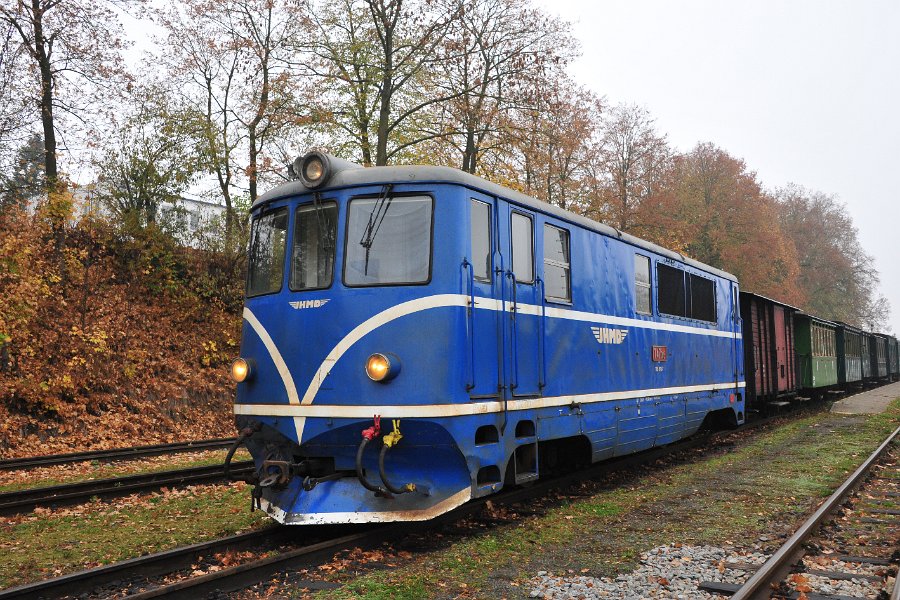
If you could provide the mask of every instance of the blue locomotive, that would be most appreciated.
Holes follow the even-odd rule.
[[[241,356],[231,367],[237,383],[236,422],[256,464],[254,503],[282,524],[425,520],[508,485],[527,483],[552,470],[572,467],[673,442],[695,432],[707,418],[739,425],[745,418],[743,349],[736,279],[729,274],[456,169],[424,166],[366,168],[314,151],[294,161],[296,179],[267,192],[253,206]]]

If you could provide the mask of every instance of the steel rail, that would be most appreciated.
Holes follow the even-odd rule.
[[[224,480],[225,475],[221,464],[132,475],[128,476],[85,481],[0,493],[0,515],[16,514],[32,510],[37,506],[50,505],[68,505],[87,501],[94,497],[105,498],[119,497],[138,492],[169,486],[175,486]],[[243,474],[249,472],[254,464],[251,460],[233,463],[232,473]]]
[[[433,528],[477,512],[487,501],[507,505],[526,501],[580,481],[599,477],[614,472],[652,463],[665,456],[693,449],[730,434],[753,429],[773,421],[777,417],[767,417],[746,424],[733,430],[694,436],[669,445],[614,459],[569,474],[538,482],[526,488],[515,488],[477,499],[433,520],[423,523],[396,523],[349,536],[328,540],[318,540],[313,544],[271,557],[162,586],[128,597],[132,600],[159,597],[198,598],[205,592],[243,589],[281,571],[314,561],[319,556],[330,558],[334,553],[350,544],[361,546],[390,537],[394,539],[406,532]],[[171,573],[191,565],[198,555],[242,544],[245,548],[253,538],[265,534],[287,539],[292,535],[310,533],[310,527],[280,526],[162,552],[0,591],[0,600],[11,598],[47,598],[88,594],[107,582]],[[338,532],[347,531],[347,526],[327,526]],[[310,587],[322,586],[323,582],[309,581]]]
[[[223,448],[232,444],[236,438],[222,438],[142,446],[51,455],[0,460],[0,470],[11,470],[65,464],[95,460],[111,461],[162,455],[174,453]]]
[[[84,592],[98,588],[107,583],[128,578],[156,576],[189,567],[201,556],[218,553],[228,550],[243,549],[272,541],[277,542],[287,538],[291,531],[276,525],[265,528],[164,551],[77,572],[45,580],[0,590],[0,600],[15,598],[25,600],[46,597],[77,596]]]
[[[663,457],[695,448],[728,434],[765,424],[774,419],[768,418],[745,425],[735,430],[700,435],[665,446],[607,461],[573,473],[538,482],[526,488],[515,488],[476,499],[450,512],[423,523],[395,523],[380,526],[369,531],[319,543],[234,567],[183,580],[127,597],[127,600],[146,600],[159,597],[191,599],[215,592],[220,593],[232,592],[266,580],[277,573],[308,566],[318,557],[330,558],[338,551],[350,546],[371,547],[390,539],[396,539],[409,532],[427,531],[476,513],[488,502],[501,505],[510,505],[543,496],[553,490],[570,486],[576,482],[595,478],[620,470],[652,463]],[[292,583],[298,587],[334,586],[325,582],[313,580]]]
[[[862,481],[876,462],[900,433],[899,426],[850,476],[801,526],[769,560],[732,596],[732,600],[760,600],[771,597],[772,585],[782,581],[792,567],[804,552],[803,544],[818,528],[828,515],[840,506],[845,497],[851,493]]]

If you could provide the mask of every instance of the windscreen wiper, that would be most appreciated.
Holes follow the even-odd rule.
[[[313,205],[316,218],[319,241],[323,250],[327,251],[332,249],[335,241],[331,239],[331,234],[326,221],[326,217],[324,213],[325,209],[323,205],[320,192],[316,191],[313,197]]]
[[[385,184],[371,212],[360,243],[365,249],[365,257],[364,274],[368,275],[368,269],[370,250],[375,238],[393,199],[391,192],[393,188],[393,184]]]

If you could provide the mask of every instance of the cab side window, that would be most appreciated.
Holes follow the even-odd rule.
[[[512,268],[517,282],[526,283],[532,283],[534,279],[533,230],[533,223],[530,217],[520,213],[512,213],[511,218],[512,262]]]
[[[487,203],[471,199],[471,258],[475,280],[490,281],[491,265],[491,207]]]
[[[569,231],[545,223],[544,228],[544,274],[545,294],[548,299],[563,302],[571,302],[571,279]]]
[[[649,257],[635,254],[635,308],[636,312],[646,314],[651,314],[651,291],[650,268],[650,261]]]

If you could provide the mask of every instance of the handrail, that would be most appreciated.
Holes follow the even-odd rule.
[[[539,346],[539,376],[538,387],[541,393],[546,385],[546,366],[545,345],[546,311],[546,300],[545,285],[542,278],[537,277],[535,283],[540,283],[541,317],[539,326],[540,330],[539,338],[538,342]]]
[[[467,374],[466,391],[472,391],[475,387],[475,335],[474,331],[475,327],[474,322],[475,297],[474,292],[474,266],[465,258],[463,258],[462,269],[468,272],[467,280],[469,301],[468,302],[466,324],[466,334],[469,347],[469,354],[467,362]]]
[[[510,385],[510,390],[512,394],[518,386],[519,381],[518,372],[518,355],[517,340],[517,319],[516,315],[518,308],[517,295],[516,278],[515,273],[511,270],[507,270],[507,278],[511,280],[512,298],[512,306],[510,310],[511,344],[511,348],[512,370],[513,380]]]
[[[505,434],[505,429],[508,422],[508,404],[506,384],[507,382],[507,370],[506,357],[507,353],[506,332],[506,325],[504,315],[506,309],[503,253],[498,254],[500,264],[498,268],[495,268],[495,275],[499,275],[499,284],[501,304],[501,312],[497,321],[499,325],[500,335],[500,371],[501,379],[498,385],[498,389],[503,401],[503,411],[504,417],[500,430],[501,434]]]

